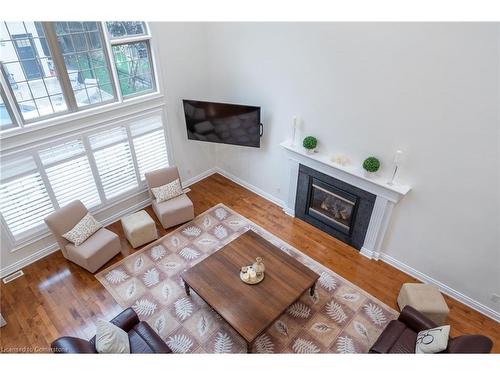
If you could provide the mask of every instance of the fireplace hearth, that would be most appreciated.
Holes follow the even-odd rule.
[[[376,196],[359,188],[327,175],[301,164],[299,168],[295,209],[295,216],[313,225],[359,250],[363,245],[370,220]]]

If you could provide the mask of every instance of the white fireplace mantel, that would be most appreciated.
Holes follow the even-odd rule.
[[[299,165],[302,164],[371,193],[376,195],[376,199],[365,238],[364,244],[361,250],[362,254],[373,259],[379,259],[381,246],[394,205],[412,189],[408,185],[390,185],[384,180],[380,178],[367,178],[361,168],[356,168],[352,166],[342,166],[332,161],[329,156],[319,152],[310,154],[301,147],[294,146],[290,141],[286,141],[279,144],[286,150],[289,162],[289,185],[288,196],[284,210],[289,215],[294,216],[297,187],[297,181],[299,169]]]

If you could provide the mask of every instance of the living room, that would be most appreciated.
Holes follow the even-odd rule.
[[[1,226],[0,283],[1,353],[45,353],[52,362],[53,353],[240,353],[282,354],[357,353],[500,353],[500,137],[499,133],[500,29],[498,22],[342,22],[338,21],[387,21],[387,17],[334,19],[330,22],[290,22],[326,19],[294,16],[269,19],[282,22],[213,22],[223,21],[261,20],[256,14],[245,20],[240,13],[216,13],[207,19],[185,16],[166,22],[152,14],[124,14],[122,22],[109,8],[97,17],[46,13],[27,16],[13,5],[1,23],[0,222]],[[183,356],[156,356],[167,363]],[[267,356],[249,356],[249,365]],[[473,356],[470,363],[485,361],[483,356]]]

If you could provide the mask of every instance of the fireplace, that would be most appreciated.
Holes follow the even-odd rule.
[[[295,216],[334,236],[359,250],[363,245],[370,220],[376,196],[359,188],[300,164],[299,169],[295,207]]]

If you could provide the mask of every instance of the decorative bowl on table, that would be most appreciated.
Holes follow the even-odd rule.
[[[262,258],[258,257],[253,265],[245,266],[241,268],[240,273],[240,278],[244,283],[252,285],[260,283],[264,278],[265,274],[264,272],[265,268],[263,263]]]

